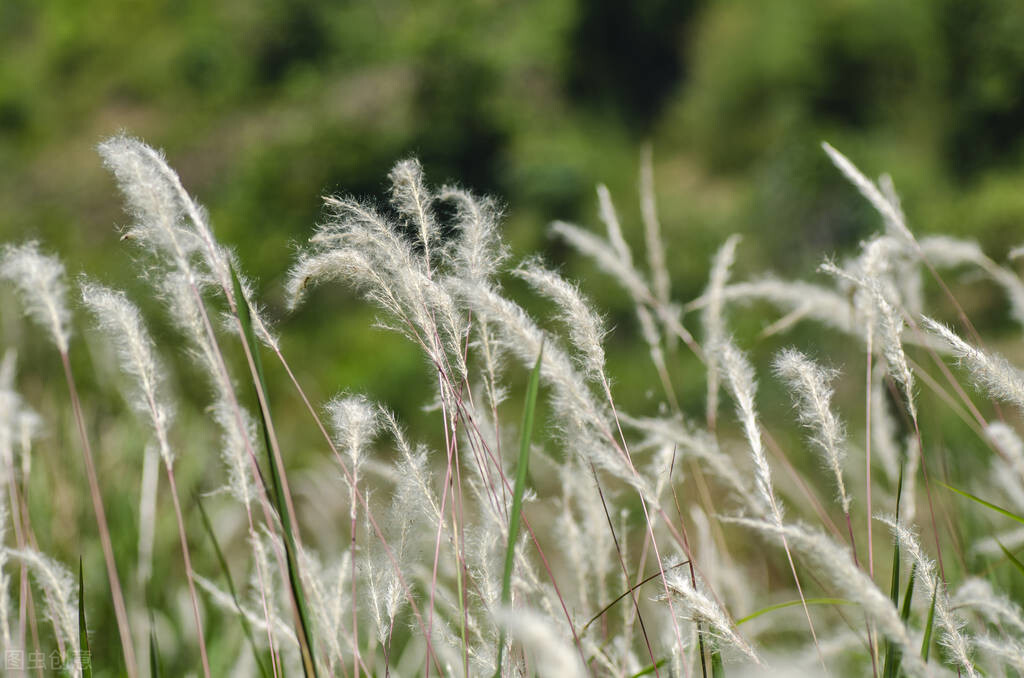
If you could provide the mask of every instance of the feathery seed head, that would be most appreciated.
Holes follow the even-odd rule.
[[[868,200],[884,219],[887,226],[897,232],[909,242],[914,242],[913,236],[907,227],[901,211],[898,206],[893,204],[872,181],[865,176],[849,159],[826,142],[822,142],[822,147],[828,155],[832,162],[857,189],[864,198]]]
[[[832,411],[831,400],[833,393],[831,383],[838,373],[817,364],[795,349],[784,349],[775,359],[775,372],[786,381],[789,386],[797,407],[799,420],[811,433],[811,440],[819,449],[836,482],[839,500],[844,512],[848,513],[851,499],[846,491],[842,468],[846,450],[845,432],[843,424]]]
[[[950,346],[954,354],[967,368],[975,382],[992,396],[1012,403],[1024,410],[1024,374],[1000,355],[987,352],[970,345],[944,325],[924,316],[921,320],[927,329],[941,338]]]
[[[0,258],[0,276],[12,282],[17,288],[27,313],[48,332],[60,352],[64,353],[68,351],[70,335],[70,313],[66,305],[67,289],[64,264],[56,257],[42,253],[37,242],[30,241],[20,245],[6,245]]]
[[[135,380],[135,393],[130,400],[134,410],[148,417],[156,435],[162,458],[169,466],[173,460],[173,454],[168,441],[168,430],[173,413],[173,405],[162,394],[163,377],[160,365],[157,359],[155,347],[138,309],[123,292],[83,279],[80,284],[82,299],[85,305],[96,318],[99,328],[109,335],[117,349],[123,371]]]
[[[414,230],[424,250],[424,258],[428,265],[431,260],[431,249],[434,243],[440,236],[440,231],[433,212],[434,197],[426,186],[422,166],[416,158],[410,158],[397,163],[388,175],[392,184],[391,199],[392,205]]]
[[[538,259],[531,259],[524,262],[513,272],[524,280],[539,293],[551,299],[561,309],[560,318],[568,328],[570,341],[580,353],[580,361],[589,378],[599,380],[603,378],[605,362],[604,348],[602,344],[604,333],[603,322],[593,309],[590,303],[576,285],[569,282],[556,273],[545,268]]]
[[[354,473],[359,466],[366,446],[373,440],[380,428],[380,409],[362,395],[338,396],[331,400],[326,407],[332,422],[337,443],[346,451],[353,464]]]
[[[453,260],[456,275],[471,280],[488,281],[492,278],[508,255],[507,248],[502,244],[498,229],[501,216],[501,210],[492,198],[474,196],[469,192],[454,186],[444,186],[437,199],[454,203],[456,208],[455,223],[459,233],[453,252]]]

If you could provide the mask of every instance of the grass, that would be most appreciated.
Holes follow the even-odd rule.
[[[105,335],[121,374],[104,376],[104,362],[72,363],[82,325],[63,264],[36,243],[7,246],[0,274],[16,286],[34,332],[49,339],[63,376],[88,482],[66,484],[92,504],[96,525],[80,530],[78,582],[47,552],[62,552],[38,513],[37,474],[60,475],[40,431],[68,419],[58,396],[19,395],[13,358],[4,362],[0,457],[4,489],[0,550],[0,631],[5,648],[23,654],[55,651],[68,675],[225,674],[260,675],[728,676],[757,674],[928,675],[940,666],[970,676],[1023,670],[1020,547],[1024,538],[1013,526],[1024,509],[1024,444],[1016,432],[1024,402],[1024,373],[983,343],[957,293],[972,282],[946,282],[948,272],[979,274],[1006,293],[1014,317],[1024,317],[1024,282],[970,242],[913,235],[890,181],[873,182],[830,145],[824,151],[880,215],[883,230],[846,261],[826,261],[816,282],[733,278],[739,238],[730,238],[712,262],[706,292],[685,304],[673,300],[649,162],[640,171],[645,260],[635,256],[608,190],[597,189],[604,234],[561,222],[551,230],[623,287],[645,346],[633,369],[651,375],[651,402],[619,402],[607,362],[608,324],[579,287],[535,257],[510,265],[495,203],[456,186],[432,187],[415,159],[396,163],[386,206],[342,195],[326,199],[325,218],[296,256],[284,290],[294,312],[314,287],[340,280],[377,308],[381,325],[404,336],[422,355],[434,397],[428,408],[435,430],[406,432],[401,412],[346,391],[319,407],[290,365],[274,328],[234,253],[217,241],[206,215],[161,154],[135,139],[117,136],[99,146],[135,221],[123,234],[178,337],[155,340],[129,297],[82,278],[76,295]],[[110,384],[117,384],[164,466],[171,506],[144,490],[136,523],[106,520],[105,506],[122,504],[135,487],[96,472],[115,463],[129,476],[140,468],[137,445],[117,444],[97,412]],[[846,382],[819,349],[837,335],[860,350],[843,368],[858,378]],[[760,337],[737,332],[738,309],[753,303],[775,310]],[[680,397],[678,364],[700,365],[705,377],[702,398]],[[176,380],[204,378],[210,400],[197,407],[172,393]],[[950,429],[973,446],[966,461],[944,453],[942,438]],[[317,439],[314,450],[285,437],[300,417]],[[99,374],[83,399],[74,377],[88,368]],[[533,298],[515,301],[508,275],[527,283]],[[176,375],[166,354],[182,352],[193,371]],[[932,306],[958,323],[955,331],[923,314]],[[108,585],[85,576],[102,555]],[[894,548],[889,572],[874,554],[887,542]],[[796,347],[767,351],[789,329]],[[98,636],[114,620],[118,638]],[[777,404],[787,394],[796,414]]]

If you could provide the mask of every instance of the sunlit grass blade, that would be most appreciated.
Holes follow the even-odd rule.
[[[160,658],[155,632],[151,629],[149,637],[149,654],[150,674],[151,678],[161,678],[162,674],[162,662]]]
[[[580,629],[581,633],[586,631],[589,627],[615,605],[620,601],[644,585],[662,575],[662,570],[659,570],[648,576],[618,596],[605,606],[588,620]],[[687,560],[665,569],[664,571],[667,572],[683,566],[687,565],[691,562]]]
[[[197,494],[194,499],[199,509],[203,525],[213,545],[215,554],[227,584],[228,590],[236,609],[242,609],[229,568],[205,508]],[[238,617],[240,621],[245,635],[250,645],[261,676],[269,678],[267,671],[261,659],[259,649],[252,634],[250,625],[244,614],[239,614]]]
[[[939,482],[940,485],[958,494],[1007,517],[1017,522],[1024,524],[1024,518],[1010,511],[967,492]]]
[[[803,601],[798,599],[772,605],[765,607],[737,620],[734,625],[738,626],[771,612],[792,607],[801,606],[806,602],[807,605],[850,605],[857,604],[852,601],[838,598],[807,598]]]
[[[894,538],[893,543],[892,570],[890,589],[890,597],[895,607],[899,608],[900,559],[899,542]],[[899,658],[899,652],[895,644],[887,639],[885,643],[885,648],[882,678],[895,678],[898,672]],[[896,499],[896,520],[899,521],[899,512],[902,496],[904,473],[904,465],[901,463],[898,477]]]
[[[80,556],[79,569],[78,606],[79,616],[79,627],[80,657],[71,659],[80,663],[82,678],[92,678],[92,663],[87,628],[84,599],[84,580],[82,560]]]
[[[1004,554],[1017,569],[1020,573],[1024,574],[1024,564],[1010,551],[1000,542],[997,539],[997,543]]]
[[[711,653],[712,678],[725,678],[725,673],[724,664],[720,650],[713,650]]]
[[[520,438],[519,456],[513,494],[512,507],[509,517],[508,539],[502,581],[502,603],[507,605],[511,598],[511,579],[514,563],[515,547],[518,537],[521,520],[522,501],[526,486],[533,425],[539,388],[539,380],[543,354],[543,343],[528,382]],[[494,676],[500,676],[505,639],[503,631],[499,639],[497,668]]]
[[[937,597],[937,591],[933,591],[928,615],[923,637],[921,655],[923,660],[927,663],[930,651],[932,633],[933,633],[935,609]]]
[[[266,414],[269,410],[269,403],[264,403],[264,407],[259,408],[261,428],[268,456],[274,504],[282,525],[290,592],[295,605],[297,628],[296,636],[298,640],[302,659],[304,675],[315,678],[318,674],[314,657],[312,627],[312,622],[304,592],[298,566],[297,549],[293,526],[287,509],[282,480],[271,452],[272,444],[269,424]],[[245,341],[251,354],[258,382],[253,385],[258,391],[257,396],[268,393],[260,356],[259,347],[254,331],[250,314],[235,268],[230,268],[238,316],[241,323]]]
[[[909,620],[916,576],[916,563],[911,565],[900,614],[901,620],[905,626]],[[902,657],[901,649],[891,645],[892,653],[892,659],[887,655],[883,673],[883,678],[894,678],[899,675],[899,670]]]
[[[638,678],[655,673],[656,671],[667,663],[668,659],[660,659],[656,663],[647,666],[631,676],[630,678]]]

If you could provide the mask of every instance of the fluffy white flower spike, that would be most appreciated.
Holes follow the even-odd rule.
[[[58,258],[42,253],[37,242],[31,241],[20,245],[6,247],[0,260],[0,276],[13,282],[18,290],[27,313],[37,322],[46,329],[59,350],[63,353],[67,353],[70,336],[70,314],[66,304],[67,290],[64,265]]]

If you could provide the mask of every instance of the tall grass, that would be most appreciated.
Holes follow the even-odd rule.
[[[579,287],[533,256],[510,266],[496,203],[456,186],[432,187],[416,159],[396,163],[386,206],[346,195],[326,198],[324,219],[298,251],[284,289],[295,313],[312,287],[340,281],[378,309],[380,326],[403,335],[422,355],[438,428],[413,440],[396,412],[336,384],[341,395],[317,406],[295,374],[270,323],[236,255],[218,241],[204,211],[158,151],[123,135],[99,145],[135,220],[122,236],[179,337],[180,347],[154,342],[143,314],[128,295],[83,277],[78,298],[114,348],[125,398],[151,435],[150,453],[111,444],[81,401],[70,356],[83,321],[60,260],[34,242],[6,247],[0,274],[16,286],[28,317],[52,342],[68,389],[32,404],[18,394],[13,352],[0,373],[0,638],[9,657],[55,653],[67,674],[134,675],[168,663],[204,675],[718,675],[997,675],[1024,669],[1024,617],[1011,595],[1024,589],[1015,554],[1024,537],[1011,523],[1024,511],[1024,450],[1016,411],[1000,411],[996,400],[1024,407],[1024,372],[983,343],[941,271],[976,271],[1007,293],[1011,318],[1024,318],[1024,282],[969,241],[913,235],[890,179],[873,182],[827,143],[828,157],[880,215],[882,230],[845,261],[825,261],[815,282],[735,278],[739,237],[729,238],[711,262],[706,292],[686,303],[673,300],[648,148],[640,172],[644,265],[635,257],[608,189],[596,191],[604,234],[558,221],[551,230],[619,283],[632,301],[659,406],[618,400],[605,352],[606,321]],[[43,429],[59,429],[68,405],[73,414],[96,523],[80,540],[81,555],[99,538],[108,577],[105,585],[81,568],[78,588],[65,565],[44,553],[70,552],[37,529],[28,499],[34,447]],[[813,344],[783,349],[757,380],[765,343],[733,332],[733,315],[753,303],[779,314],[761,338],[801,325],[855,346],[862,357],[842,371]],[[196,427],[177,431],[191,403],[174,398],[171,352],[181,351],[207,385],[210,398]],[[552,321],[533,316],[501,285],[507,273],[522,279],[551,310]],[[126,487],[143,487],[137,524],[107,521],[104,506],[123,499]],[[304,454],[281,434],[281,410],[300,417],[320,442]],[[676,386],[680,363],[703,365],[703,396],[695,408]],[[163,465],[176,539],[161,539],[167,502],[157,495],[156,461]],[[758,394],[782,388],[792,395],[793,416]],[[95,471],[116,463],[130,483],[114,488]],[[962,458],[952,465],[941,436],[955,426]],[[183,499],[216,487],[229,498],[204,505]],[[100,632],[108,595],[119,638]],[[169,574],[152,595],[154,560]],[[526,410],[510,393],[529,380]],[[290,388],[271,391],[267,374],[280,375]],[[218,431],[216,466],[208,431]],[[545,430],[532,433],[535,407]],[[956,328],[936,320],[951,311]]]

